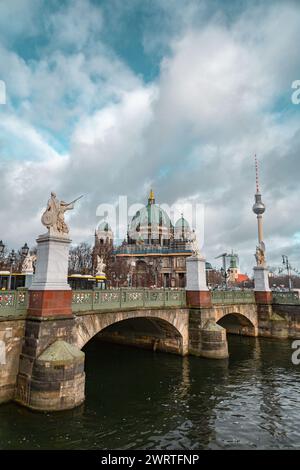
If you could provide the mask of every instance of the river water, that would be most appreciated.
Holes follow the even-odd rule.
[[[12,403],[0,406],[0,449],[198,449],[252,449],[293,448],[300,447],[300,367],[291,363],[291,341],[286,341],[229,336],[230,359],[217,361],[191,357],[185,357],[102,343],[96,340],[90,342],[86,348],[86,401],[83,406],[73,411],[54,413],[34,413]]]

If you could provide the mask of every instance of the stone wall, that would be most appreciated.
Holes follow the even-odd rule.
[[[273,312],[278,315],[285,320],[286,336],[290,338],[300,338],[300,305],[295,305],[273,304]]]
[[[182,342],[180,337],[170,337],[166,338],[140,334],[137,333],[128,335],[123,333],[117,332],[109,332],[97,335],[97,340],[105,342],[120,344],[145,349],[151,350],[155,352],[161,352],[172,353],[182,355]]]
[[[15,392],[17,376],[19,368],[19,361],[25,329],[25,320],[10,320],[8,321],[0,321],[0,403],[8,401],[15,397]]]

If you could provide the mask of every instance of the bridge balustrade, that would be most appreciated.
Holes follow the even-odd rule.
[[[186,297],[184,289],[173,290],[171,289],[122,289],[118,289],[85,291],[73,291],[72,300],[72,308],[73,312],[77,312],[105,310],[132,308],[161,307],[169,306],[184,307],[186,306]]]
[[[255,296],[253,291],[235,291],[225,290],[223,291],[212,291],[212,303],[215,304],[248,304],[255,303]]]
[[[28,290],[18,290],[16,291],[0,291],[0,320],[13,317],[16,318],[25,318],[27,313],[28,303]]]
[[[281,304],[296,305],[300,305],[300,300],[298,292],[277,292],[273,291],[273,303],[276,304]]]

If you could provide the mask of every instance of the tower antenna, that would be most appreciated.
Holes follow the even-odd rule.
[[[255,168],[256,184],[256,193],[259,193],[259,176],[258,161],[256,153],[255,155]]]

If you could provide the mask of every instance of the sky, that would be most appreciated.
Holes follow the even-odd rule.
[[[92,242],[97,221],[96,211],[99,204],[115,204],[120,195],[127,195],[129,204],[146,202],[150,188],[154,190],[157,202],[167,204],[199,203],[204,206],[204,254],[213,265],[218,254],[233,250],[238,253],[242,270],[251,274],[257,237],[256,219],[252,211],[255,188],[254,153],[259,157],[260,185],[265,205],[264,230],[268,264],[279,267],[282,253],[288,255],[292,264],[299,269],[300,227],[298,212],[300,196],[300,106],[292,102],[292,83],[300,78],[300,1],[134,0],[0,0],[0,78],[6,85],[6,104],[0,104],[0,237],[8,247],[17,249],[26,242],[32,247],[38,235],[44,231],[39,219],[52,190],[62,199],[69,201],[80,195],[85,195],[67,216],[73,242]]]

